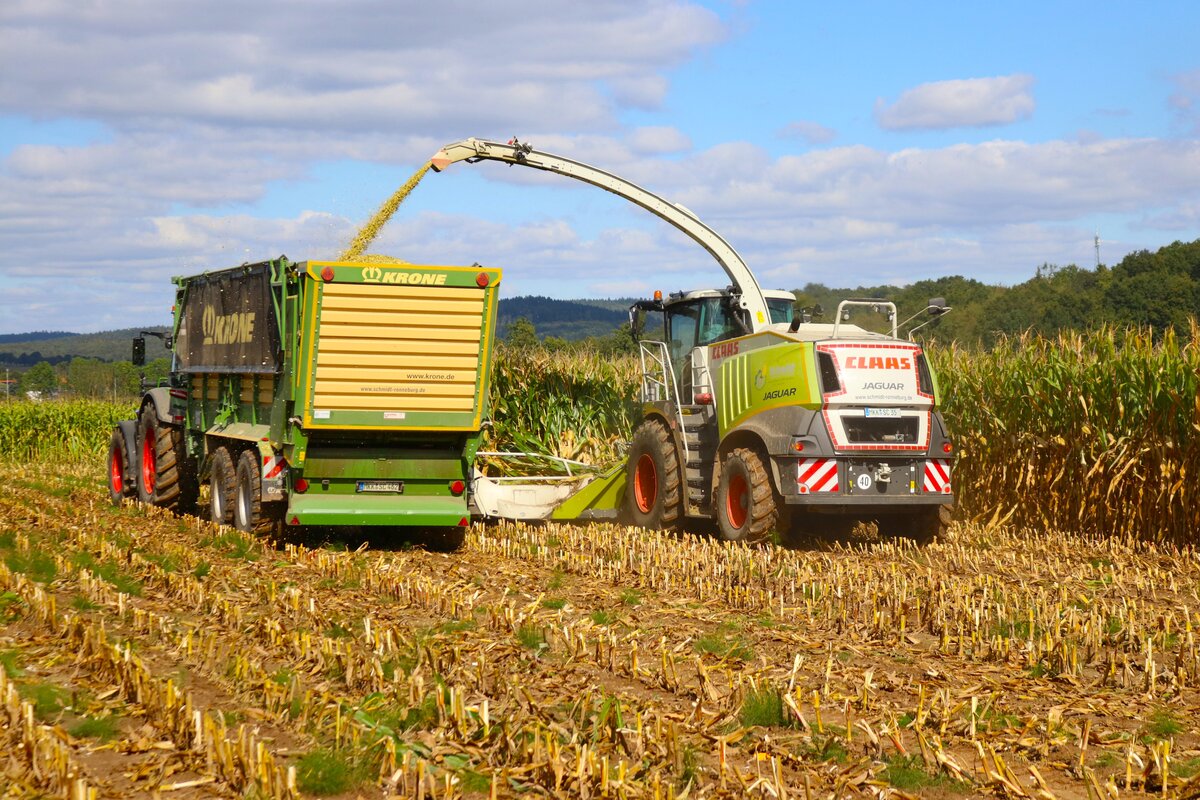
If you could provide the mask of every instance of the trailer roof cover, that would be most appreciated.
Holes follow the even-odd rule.
[[[198,275],[183,281],[185,292],[176,349],[177,369],[185,372],[244,373],[276,373],[279,368],[280,349],[279,330],[271,291],[269,262]]]

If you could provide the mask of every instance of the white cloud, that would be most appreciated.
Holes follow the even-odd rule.
[[[1175,91],[1168,97],[1168,105],[1175,112],[1178,122],[1191,133],[1200,133],[1200,69],[1173,76],[1171,80],[1175,85]]]
[[[837,136],[837,131],[814,121],[805,121],[801,120],[791,122],[784,126],[777,134],[780,138],[793,139],[799,139],[809,144],[826,144],[834,140]]]
[[[641,155],[660,155],[688,151],[692,145],[691,140],[683,133],[676,128],[665,126],[638,127],[627,136],[630,149]]]
[[[876,102],[875,115],[880,126],[889,130],[925,129],[943,129],[959,127],[978,127],[1004,125],[1028,118],[1033,114],[1036,104],[1032,94],[1033,76],[1018,74],[1004,77],[951,80],[926,83],[903,92],[894,103],[888,104],[881,98]]]

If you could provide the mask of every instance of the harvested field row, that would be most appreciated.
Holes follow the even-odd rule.
[[[730,547],[696,535],[674,536],[612,526],[475,526],[463,551],[449,556],[375,540],[296,541],[273,546],[202,520],[135,506],[112,509],[92,468],[0,467],[0,612],[6,619],[0,658],[18,698],[7,691],[4,740],[29,744],[3,767],[18,796],[92,791],[98,796],[346,795],[666,797],[677,796],[1000,796],[1011,797],[1200,796],[1196,628],[1200,623],[1200,561],[1192,551],[958,526],[950,543],[923,549],[899,542],[848,542],[804,549]]]

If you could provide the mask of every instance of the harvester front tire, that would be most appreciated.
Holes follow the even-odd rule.
[[[136,442],[138,452],[136,488],[138,500],[143,503],[150,504],[180,513],[189,512],[194,508],[199,489],[186,454],[183,432],[179,427],[161,422],[152,403],[143,406],[138,419]]]
[[[680,515],[681,497],[678,455],[670,433],[662,423],[656,420],[647,420],[638,427],[631,442],[626,470],[627,479],[625,497],[626,510],[633,525],[650,529],[661,529],[672,525]]]
[[[136,490],[127,479],[129,474],[129,455],[125,434],[118,426],[113,432],[108,453],[109,492],[112,504],[119,507],[125,499],[133,496]]]
[[[257,450],[252,448],[241,451],[236,468],[236,483],[232,511],[234,528],[244,532],[258,534],[266,534],[275,531],[281,516],[272,512],[273,504],[262,502],[262,489]]]
[[[721,472],[716,494],[716,506],[720,536],[723,540],[757,543],[767,540],[770,534],[787,515],[781,514],[779,501],[772,486],[770,476],[757,453],[747,448],[736,448],[726,456],[721,465]]]
[[[210,520],[218,525],[227,525],[231,522],[236,486],[236,473],[231,454],[227,447],[220,446],[213,454],[210,472]]]

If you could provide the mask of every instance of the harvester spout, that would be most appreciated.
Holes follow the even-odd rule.
[[[761,288],[746,264],[729,243],[689,211],[615,175],[571,159],[535,150],[529,144],[520,142],[515,138],[506,143],[471,138],[443,146],[430,158],[432,170],[440,172],[451,164],[461,161],[472,163],[483,160],[494,160],[552,172],[593,185],[624,198],[666,221],[697,242],[715,258],[733,282],[737,305],[746,311],[750,329],[756,331],[770,325],[770,315]]]

